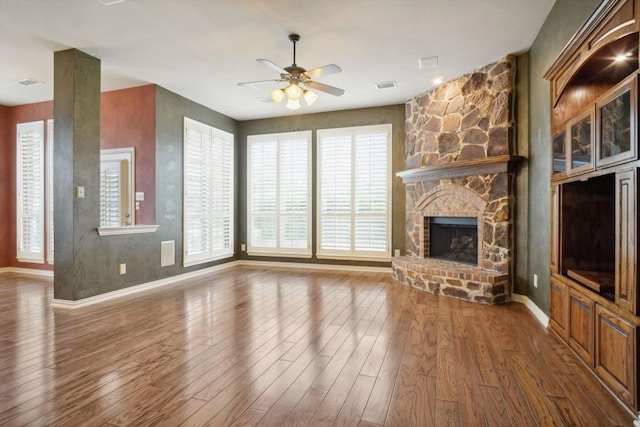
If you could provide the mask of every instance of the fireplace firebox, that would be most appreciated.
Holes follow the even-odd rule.
[[[428,253],[430,258],[434,258],[478,266],[478,221],[476,217],[431,217],[429,220],[430,235]]]

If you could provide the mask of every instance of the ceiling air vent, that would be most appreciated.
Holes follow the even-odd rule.
[[[429,57],[425,57],[418,59],[419,70],[420,69],[438,68],[438,56],[431,56]]]
[[[16,83],[27,87],[42,84],[42,82],[31,78],[27,78],[25,79],[19,80],[14,83]]]
[[[384,89],[395,88],[397,87],[397,85],[395,81],[386,81],[388,82],[383,82],[375,83],[376,88],[380,90]]]
[[[97,0],[101,3],[106,6],[110,6],[116,4],[124,2],[124,0]]]
[[[258,100],[264,103],[270,103],[274,102],[272,98],[270,97],[259,97]]]

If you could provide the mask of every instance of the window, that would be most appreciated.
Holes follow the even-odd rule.
[[[188,266],[215,260],[233,255],[233,206],[233,135],[185,117],[184,125],[184,265]]]
[[[100,228],[130,226],[135,224],[135,215],[133,195],[134,183],[134,170],[135,160],[133,148],[121,148],[117,149],[101,149],[100,166]]]
[[[318,229],[317,252],[318,257],[335,258],[388,259],[390,255],[390,192],[391,162],[390,153],[391,125],[379,125],[353,128],[318,130]]]
[[[311,255],[310,231],[311,223],[310,197],[311,193],[310,164],[311,131],[252,136],[248,136],[248,252],[253,253],[279,255]]]
[[[17,156],[16,181],[17,257],[20,262],[44,263],[44,201],[45,197],[44,176],[44,121],[17,124],[17,133],[16,150]]]
[[[53,168],[54,164],[53,160],[54,156],[53,148],[54,150],[54,122],[52,118],[47,121],[47,158],[46,162],[47,172],[47,219],[46,223],[47,243],[47,262],[50,264],[54,264],[54,221],[53,217],[54,213],[54,187],[53,182],[54,172]]]

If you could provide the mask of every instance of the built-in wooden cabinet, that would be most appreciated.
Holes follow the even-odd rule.
[[[640,167],[638,140],[638,94],[640,31],[640,0],[605,0],[567,45],[545,76],[552,82],[552,107],[550,143],[551,181],[550,242],[550,327],[630,409],[637,413],[640,409],[638,392],[639,368],[638,333],[640,326],[640,309],[637,266],[638,256],[638,171]]]
[[[633,407],[637,404],[636,387],[636,363],[637,327],[633,324],[601,306],[596,305],[595,320],[595,336],[596,340],[595,369],[601,379],[607,383],[616,393],[620,398]]]

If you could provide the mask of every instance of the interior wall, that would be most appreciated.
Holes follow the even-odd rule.
[[[392,123],[392,250],[396,248],[404,251],[405,243],[405,190],[401,180],[395,176],[396,172],[404,170],[405,162],[405,106],[401,104],[388,106],[281,117],[239,122],[238,137],[240,144],[238,155],[239,174],[238,179],[239,184],[238,201],[239,207],[236,224],[236,248],[239,248],[241,243],[247,243],[247,182],[246,178],[247,156],[246,148],[248,135],[254,135],[311,130],[312,134],[312,193],[312,252],[315,253],[316,241],[316,182],[315,184],[317,151],[316,130],[323,129]],[[364,265],[381,265],[381,263],[359,262],[348,260],[326,260],[310,258],[256,257],[238,251],[238,257],[242,259],[322,263]]]
[[[533,274],[538,275],[538,287],[528,286],[528,297],[544,311],[548,313],[549,307],[550,247],[550,215],[551,145],[550,141],[551,127],[551,87],[549,82],[542,77],[573,35],[595,10],[601,0],[556,0],[554,5],[536,38],[529,52],[529,86],[528,139],[529,153],[527,165],[528,183],[528,226],[527,237],[528,271],[527,276],[529,283],[533,283]]]
[[[155,84],[121,90],[101,93],[101,148],[109,148],[134,147],[136,158],[136,191],[144,191],[146,200],[141,203],[141,209],[136,212],[136,224],[155,224]],[[1,206],[5,207],[6,216],[0,225],[0,267],[6,266],[35,269],[53,270],[53,266],[46,264],[23,263],[16,260],[15,196],[15,179],[16,157],[15,144],[17,123],[53,119],[53,101],[43,102],[10,107],[0,106],[0,166],[6,164],[0,172],[0,203],[7,199]],[[46,234],[44,242],[48,242]]]
[[[135,192],[144,192],[144,201],[139,202],[141,208],[135,212],[135,224],[155,224],[155,176],[156,172],[155,155],[155,85],[147,85],[137,87],[101,93],[100,143],[101,149],[112,148],[122,148],[133,147],[135,152]]]
[[[10,152],[11,142],[9,130],[11,126],[10,123],[10,108],[5,106],[0,106],[0,206],[6,207],[10,206],[10,189],[9,184],[12,174],[11,167],[14,162],[11,159]],[[9,216],[4,216],[4,219],[0,221],[0,268],[8,267],[10,262],[11,247],[10,243],[11,223]]]
[[[156,85],[155,95],[156,139],[156,168],[158,172],[156,178],[156,221],[160,226],[155,235],[155,246],[144,250],[152,260],[146,263],[155,278],[171,276],[208,267],[235,259],[235,257],[202,264],[186,268],[182,267],[183,253],[183,137],[183,125],[185,117],[207,124],[235,135],[235,163],[236,213],[239,194],[237,177],[244,172],[243,166],[238,166],[240,140],[237,136],[239,123],[233,119]],[[175,241],[175,265],[159,268],[160,257],[160,241]],[[239,218],[236,214],[236,225]]]

